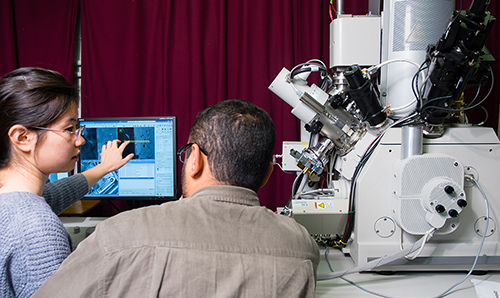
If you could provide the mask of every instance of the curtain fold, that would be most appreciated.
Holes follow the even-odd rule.
[[[281,143],[286,140],[291,141],[298,140],[299,126],[289,106],[271,92],[267,88],[283,66],[289,68],[313,58],[328,60],[328,30],[329,18],[327,1],[306,2],[297,0],[211,1],[192,0],[188,1],[160,0],[136,1],[110,0],[104,2],[99,0],[82,0],[82,117],[100,117],[153,116],[172,115],[178,117],[178,142],[180,146],[187,141],[189,129],[198,113],[208,106],[226,99],[241,99],[249,101],[265,109],[274,120],[277,134],[275,154],[281,153]],[[262,204],[271,209],[285,205],[290,195],[294,175],[282,173],[277,167],[267,186],[258,191]]]
[[[69,82],[73,82],[74,62],[74,47],[75,43],[78,5],[78,0],[53,0],[49,1],[13,0],[0,1],[0,50],[0,77],[19,67],[40,67],[58,71],[65,76]]]
[[[271,0],[238,1],[220,0],[191,0],[187,1],[161,0],[138,1],[130,0],[59,0],[43,1],[21,0],[1,0],[0,5],[0,76],[20,67],[42,67],[59,71],[71,82],[73,78],[74,45],[78,6],[80,1],[82,14],[82,115],[86,117],[117,116],[150,116],[173,115],[178,117],[178,141],[180,145],[186,142],[189,129],[198,112],[221,100],[238,98],[250,101],[265,109],[275,121],[277,136],[275,154],[281,153],[281,142],[298,140],[300,128],[298,121],[290,112],[291,108],[266,88],[283,67],[289,68],[313,58],[328,62],[329,34],[329,1]],[[269,183],[259,192],[263,205],[273,209],[287,202],[294,176],[276,169]],[[497,85],[484,105],[489,114],[486,126],[498,127],[500,87]],[[368,0],[344,1],[344,13],[358,15],[367,14]],[[493,56],[499,59],[499,25],[495,24],[486,44]],[[467,112],[474,124],[484,119],[483,111]],[[499,17],[500,9],[498,2],[492,1],[488,8],[492,15]],[[457,9],[469,7],[473,0],[457,0]],[[496,78],[500,78],[498,62],[492,67]]]
[[[10,1],[0,1],[0,44],[2,45],[0,48],[0,56],[2,57],[0,60],[0,77],[13,70],[17,68],[18,63],[17,62],[16,39],[15,34],[15,25],[13,9],[13,3]]]
[[[300,126],[298,121],[290,112],[292,108],[267,89],[282,67],[290,68],[311,59],[319,59],[328,64],[330,14],[328,1],[272,0],[237,1],[221,0],[194,0],[186,1],[164,0],[133,1],[113,0],[82,0],[82,116],[87,117],[113,116],[117,117],[174,115],[178,117],[178,145],[186,143],[190,126],[199,112],[208,106],[223,100],[237,98],[249,101],[265,109],[275,121],[277,137],[274,154],[282,154],[281,145],[283,141],[299,140]],[[263,205],[271,209],[285,205],[290,195],[294,174],[284,173],[276,168],[267,186],[258,191]],[[344,10],[345,14],[362,15],[368,13],[368,0],[345,1]],[[491,119],[485,124],[495,127],[498,116],[498,101],[490,99],[487,104]],[[488,41],[488,47],[492,47],[494,57],[498,50],[495,42],[498,31],[497,24]],[[498,5],[491,2],[490,9],[493,15],[498,14]],[[491,98],[499,98],[497,87]],[[469,7],[471,1],[465,0],[462,7]]]
[[[329,25],[330,21],[329,1],[271,0],[240,1],[218,0],[191,0],[187,1],[161,0],[138,1],[130,0],[50,0],[1,0],[0,5],[0,76],[20,67],[43,67],[61,72],[69,81],[73,82],[75,36],[78,6],[81,1],[82,21],[82,116],[89,117],[114,116],[150,116],[173,115],[178,117],[178,141],[180,145],[186,142],[189,129],[198,112],[221,100],[238,98],[250,101],[265,109],[275,121],[277,137],[274,153],[280,154],[282,141],[298,140],[300,128],[298,121],[290,112],[291,108],[266,89],[283,66],[289,69],[298,64],[314,58],[328,62]],[[287,202],[294,176],[276,169],[267,185],[259,192],[263,205],[273,209]],[[500,88],[498,84],[484,105],[490,116],[484,125],[498,128]],[[368,14],[368,0],[344,1],[344,13],[358,15]],[[500,37],[499,25],[495,24],[486,44],[493,56],[499,59],[500,53],[497,41]],[[467,113],[473,124],[484,120],[484,113],[478,109]],[[500,17],[499,3],[492,0],[488,8],[493,16]],[[469,7],[473,0],[457,0],[457,9]],[[498,62],[492,67],[496,78],[500,78]]]

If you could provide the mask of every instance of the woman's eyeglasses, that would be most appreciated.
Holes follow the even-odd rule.
[[[55,129],[43,127],[34,127],[34,129],[38,129],[50,131],[59,132],[69,134],[73,134],[77,140],[81,135],[83,137],[84,135],[85,127],[84,125],[74,131],[62,130]]]

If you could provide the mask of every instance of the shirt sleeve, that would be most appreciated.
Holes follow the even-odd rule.
[[[67,178],[61,179],[51,183],[46,184],[44,189],[43,196],[55,214],[59,214],[68,207],[77,201],[81,199],[87,194],[89,189],[87,180],[83,174],[77,174],[71,176]]]
[[[55,274],[48,279],[32,297],[35,298],[44,298],[49,297],[54,298],[91,297],[95,298],[102,297],[103,290],[98,287],[100,286],[101,272],[105,262],[104,256],[97,237],[98,232],[98,228],[93,234],[80,243],[76,250],[65,260]]]

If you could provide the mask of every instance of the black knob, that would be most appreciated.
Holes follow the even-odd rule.
[[[444,191],[448,194],[452,194],[454,192],[454,188],[452,186],[448,185],[444,188]]]
[[[436,212],[441,213],[445,212],[446,208],[442,205],[440,204],[435,207]]]
[[[467,201],[463,199],[459,199],[457,202],[457,205],[462,208],[466,207],[467,205]]]
[[[448,213],[450,217],[454,218],[458,216],[459,212],[454,209],[450,209]]]
[[[305,129],[309,132],[313,134],[316,134],[320,132],[323,126],[323,125],[320,121],[316,121],[311,124],[312,125],[307,124],[305,125]]]
[[[330,106],[335,109],[336,109],[342,105],[344,101],[344,99],[340,94],[336,94],[332,96],[332,101],[330,102]]]

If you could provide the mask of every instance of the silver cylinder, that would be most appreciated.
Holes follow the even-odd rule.
[[[337,12],[337,17],[338,17],[343,14],[344,14],[344,0],[337,0],[337,1],[336,5],[337,4],[336,8]]]
[[[405,159],[412,156],[419,155],[423,154],[423,126],[403,126],[401,133],[402,134],[401,141],[401,159]]]

